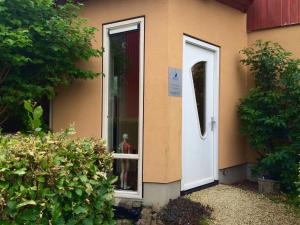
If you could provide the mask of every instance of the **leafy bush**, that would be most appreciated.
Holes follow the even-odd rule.
[[[25,135],[18,133],[14,135],[0,135],[0,224],[49,224],[49,220],[53,224],[113,224],[113,214],[112,207],[113,189],[112,187],[113,177],[110,176],[112,167],[111,155],[104,150],[103,141],[99,141],[90,139],[81,139],[71,140],[67,138],[74,130],[69,129],[64,132],[55,134],[49,133],[43,136]]]
[[[300,60],[291,58],[291,54],[283,49],[279,44],[268,42],[257,41],[255,45],[242,51],[245,57],[241,62],[245,65],[249,66],[255,82],[255,86],[250,91],[249,95],[241,100],[239,107],[239,113],[242,125],[242,132],[248,137],[250,144],[260,155],[254,172],[270,178],[279,180],[284,191],[295,191],[295,182],[298,176],[298,168],[300,145],[300,72],[299,66]]]
[[[45,133],[38,128],[42,114],[42,109],[28,101],[24,105],[28,112],[30,126],[32,130],[31,134],[0,135],[0,224],[46,224],[59,225],[66,224],[70,225],[74,224],[114,224],[112,203],[113,199],[113,189],[112,185],[115,179],[112,175],[112,158],[110,153],[104,150],[104,142],[100,140],[90,139],[70,139],[69,136],[75,133],[72,128],[60,133]]]
[[[18,114],[18,118],[23,117],[24,113],[22,106],[23,100],[30,99],[38,101],[45,97],[49,99],[53,97],[58,86],[69,84],[75,79],[84,79],[93,78],[100,74],[90,70],[77,67],[78,61],[86,61],[93,57],[100,57],[102,54],[102,50],[92,48],[92,43],[96,29],[85,25],[85,20],[78,16],[78,12],[80,5],[70,1],[66,4],[57,6],[54,0],[1,0],[0,3],[0,111],[0,126],[3,127],[5,122],[14,115]]]

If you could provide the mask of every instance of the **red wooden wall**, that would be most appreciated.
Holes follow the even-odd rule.
[[[300,0],[255,0],[251,6],[249,7],[248,12],[247,25],[248,31],[252,31],[264,29],[269,28],[285,26],[300,23]]]

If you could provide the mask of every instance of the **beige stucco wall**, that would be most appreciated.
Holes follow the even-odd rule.
[[[264,30],[260,31],[252,32],[248,34],[248,44],[250,45],[252,44],[257,40],[271,41],[279,43],[282,47],[291,52],[292,52],[295,57],[300,58],[300,25],[292,25],[294,26],[289,26],[278,28]]]
[[[245,146],[244,140],[239,133],[239,125],[236,113],[236,106],[240,97],[245,94],[246,86],[246,79],[243,71],[239,65],[239,50],[247,46],[246,21],[245,14],[212,0],[116,0],[112,1],[102,0],[88,0],[81,14],[88,18],[91,25],[99,28],[94,45],[99,48],[102,46],[102,24],[137,16],[145,15],[145,70],[144,103],[144,151],[143,182],[167,183],[181,179],[181,98],[168,96],[167,87],[167,80],[168,66],[182,68],[182,38],[185,33],[215,44],[221,46],[220,69],[219,156],[219,169],[246,163]],[[59,130],[74,122],[79,136],[88,136],[101,137],[101,108],[102,90],[101,77],[90,81],[77,81],[70,87],[60,91],[60,93],[53,103],[53,130]],[[96,71],[101,71],[101,59],[96,59],[84,65]]]
[[[252,45],[256,40],[270,41],[279,43],[283,48],[293,53],[292,57],[296,58],[300,58],[300,25],[295,25],[291,26],[288,26],[280,28],[269,29],[265,30],[252,32],[248,34],[248,45]],[[249,146],[247,148],[247,153],[248,161],[251,162],[255,162],[255,160],[256,154],[251,150]],[[249,82],[249,87],[251,86],[251,82]],[[248,79],[251,80],[251,77]]]

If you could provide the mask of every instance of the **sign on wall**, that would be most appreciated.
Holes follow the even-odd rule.
[[[168,95],[171,96],[175,96],[179,97],[182,96],[182,71],[181,69],[177,69],[175,68],[169,67],[168,72]]]

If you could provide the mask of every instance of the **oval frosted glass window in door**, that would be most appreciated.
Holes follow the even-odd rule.
[[[206,63],[204,60],[193,65],[191,70],[192,74],[193,81],[194,87],[194,91],[195,95],[199,121],[200,127],[200,129],[202,137],[205,136],[206,130]]]

